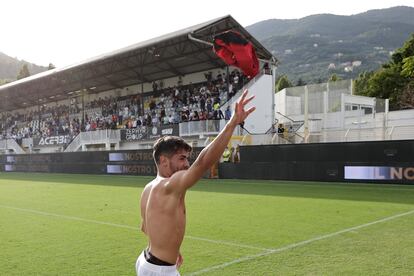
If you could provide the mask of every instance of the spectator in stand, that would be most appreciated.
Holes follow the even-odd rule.
[[[142,116],[139,116],[136,121],[136,127],[141,127],[142,123]]]
[[[173,117],[174,123],[179,123],[180,121],[180,116],[178,112],[174,112]]]
[[[174,123],[174,119],[172,115],[173,114],[169,114],[169,116],[165,118],[169,119],[168,120],[168,124],[173,124]]]
[[[237,72],[234,77],[233,79],[233,83],[235,87],[238,87],[239,81],[239,76],[238,72]]]
[[[127,104],[124,108],[123,113],[123,118],[128,118],[130,116],[129,111],[129,107]]]
[[[183,111],[181,113],[181,121],[183,122],[187,122],[188,120],[187,114]]]
[[[146,125],[148,126],[152,126],[152,118],[150,114],[148,112],[146,120]]]
[[[208,113],[211,113],[213,111],[212,102],[210,98],[208,98],[206,102],[206,108]]]
[[[127,127],[128,129],[132,129],[133,127],[133,121],[131,118],[129,121],[128,119]]]
[[[204,74],[205,77],[207,82],[211,82],[212,80],[212,73],[210,70],[209,72]]]
[[[96,130],[97,126],[97,125],[95,121],[96,120],[92,120],[92,121],[90,125],[90,130],[92,130],[92,131]]]
[[[156,112],[153,112],[152,119],[152,126],[158,126],[159,124],[160,123],[158,118],[156,114],[154,113]]]
[[[194,116],[193,120],[197,121],[200,120],[199,115],[196,109],[194,112]]]
[[[117,114],[113,113],[112,116],[112,123],[117,124],[118,120],[118,118]]]
[[[231,113],[230,106],[228,105],[225,111],[224,118],[226,121],[230,120],[231,116]]]
[[[194,121],[194,112],[192,109],[189,116],[189,120],[191,121]]]
[[[220,104],[217,102],[216,101],[213,105],[213,109],[214,111],[218,111],[220,108]]]
[[[89,121],[88,121],[85,126],[85,131],[90,131],[90,129],[91,125],[90,125]],[[50,136],[49,133],[48,136]]]
[[[151,111],[155,109],[156,109],[156,104],[154,100],[151,100],[150,104],[149,105]]]
[[[217,83],[218,84],[222,84],[223,82],[223,80],[221,72],[218,72],[217,79],[216,77]]]
[[[118,115],[118,125],[122,126],[123,122],[123,112],[120,108]]]
[[[206,101],[204,96],[201,96],[200,99],[200,107],[201,111],[205,111],[206,110],[205,105],[206,105]]]

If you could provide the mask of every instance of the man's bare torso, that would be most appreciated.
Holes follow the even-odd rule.
[[[144,187],[141,197],[142,230],[146,233],[149,238],[149,246],[150,252],[158,258],[175,265],[177,259],[185,231],[186,219],[184,198],[185,194],[180,196],[174,193],[167,193],[166,188],[168,184],[169,178],[162,178],[158,177]]]

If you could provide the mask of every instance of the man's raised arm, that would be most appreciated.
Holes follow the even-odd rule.
[[[219,160],[228,144],[235,128],[247,118],[256,108],[252,107],[245,111],[245,106],[255,97],[253,96],[246,98],[248,90],[245,90],[240,98],[236,103],[234,112],[231,118],[224,128],[219,134],[208,146],[203,149],[195,161],[187,171],[180,171],[174,174],[167,185],[174,191],[178,192],[182,192],[193,186],[204,174],[211,166]]]

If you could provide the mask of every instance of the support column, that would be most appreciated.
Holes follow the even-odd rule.
[[[384,122],[384,132],[383,130],[384,134],[384,140],[386,139],[390,139],[387,137],[386,136],[386,132],[388,127],[388,123],[389,107],[389,99],[385,99],[385,104],[384,119],[383,118]]]
[[[308,105],[309,97],[308,93],[309,93],[307,84],[305,87],[304,104],[304,134],[306,143],[308,141],[309,131],[309,127],[308,116],[309,118],[308,109]]]
[[[345,129],[345,94],[342,93],[341,96],[341,117],[342,129]]]

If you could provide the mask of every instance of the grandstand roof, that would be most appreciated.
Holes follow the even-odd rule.
[[[214,35],[229,30],[236,30],[253,43],[259,59],[270,60],[275,59],[270,52],[253,37],[232,16],[228,15],[175,32],[126,47],[109,53],[103,54],[63,68],[58,68],[44,72],[4,85],[0,87],[0,111],[7,111],[64,99],[79,94],[81,90],[85,89],[90,93],[95,93],[142,83],[218,68],[227,66],[214,53],[209,45],[197,42],[189,38],[189,35],[204,41],[212,42]]]

